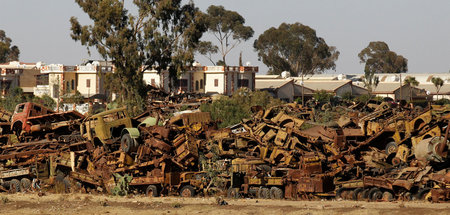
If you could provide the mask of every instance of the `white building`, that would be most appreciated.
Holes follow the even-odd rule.
[[[246,87],[253,90],[255,89],[255,75],[258,71],[258,67],[246,66],[230,66],[226,67],[222,66],[202,66],[198,64],[193,64],[195,65],[179,77],[176,84],[170,81],[170,79],[168,71],[162,71],[160,75],[156,70],[148,70],[144,71],[143,78],[146,84],[162,88],[167,92],[173,91],[177,92],[178,91],[211,94],[222,94],[231,95],[233,92],[242,87]]]

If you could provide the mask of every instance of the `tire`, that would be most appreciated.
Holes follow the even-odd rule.
[[[390,142],[386,145],[385,149],[385,153],[388,155],[393,154],[391,153],[396,153],[398,149],[398,145],[394,142]]]
[[[367,188],[365,189],[361,192],[361,200],[367,200],[369,196],[369,191],[371,190]]]
[[[21,182],[22,189],[25,190],[29,190],[31,187],[31,180],[27,178],[22,178],[20,182]]]
[[[268,188],[264,187],[263,187],[259,189],[258,193],[257,198],[264,199],[269,199],[270,197],[270,192]]]
[[[390,202],[394,200],[394,197],[392,193],[388,191],[385,191],[382,196],[383,201]]]
[[[338,198],[343,198],[342,193],[347,189],[340,187],[342,188],[337,189],[336,192],[335,197]]]
[[[121,139],[121,149],[126,153],[132,152],[131,151],[133,147],[134,149],[134,141],[128,133],[127,133],[123,135]]]
[[[277,187],[271,187],[270,190],[270,198],[273,199],[283,199],[284,195],[283,194],[283,190]]]
[[[372,201],[376,201],[382,198],[383,196],[383,192],[379,190],[376,191],[372,194],[371,199]]]
[[[10,190],[13,189],[12,192],[17,193],[15,192],[20,192],[21,190],[21,184],[19,180],[17,179],[12,179],[10,182]]]
[[[187,185],[183,187],[180,191],[180,196],[185,197],[194,197],[195,195],[195,191],[194,187],[190,185]]]
[[[429,188],[421,188],[416,195],[417,200],[424,200],[426,195],[429,193],[431,189]]]
[[[145,191],[146,196],[151,197],[158,197],[159,195],[159,191],[157,186],[153,185],[149,185],[146,189],[146,193]]]
[[[372,200],[372,198],[373,194],[381,190],[377,189],[379,188],[373,187],[375,188],[371,188],[368,193],[367,199]]]
[[[356,201],[360,199],[358,199],[359,194],[363,191],[363,188],[357,188],[353,191],[352,200]]]
[[[239,188],[229,188],[227,192],[227,196],[228,198],[232,198],[235,199],[240,198]]]

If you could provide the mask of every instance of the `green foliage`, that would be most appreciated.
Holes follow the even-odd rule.
[[[245,88],[241,88],[234,93],[232,97],[221,97],[209,104],[202,104],[200,107],[201,111],[206,112],[210,112],[213,120],[220,120],[219,127],[223,128],[232,125],[239,123],[242,119],[250,117],[251,113],[251,107],[259,105],[265,108],[275,106],[281,104],[281,101],[273,98],[270,94],[264,91],[255,91],[253,92]]]
[[[434,85],[436,88],[438,94],[440,90],[444,83],[444,80],[439,77],[433,77],[431,80],[431,81]]]
[[[252,37],[254,33],[253,29],[249,26],[245,26],[245,20],[238,12],[226,10],[223,6],[219,6],[211,5],[207,10],[207,15],[206,13],[205,18],[209,32],[211,32],[220,44],[219,46],[212,46],[214,51],[214,49],[219,50],[222,57],[222,61],[225,66],[226,64],[226,55],[234,48],[242,42],[246,41]]]
[[[80,41],[83,46],[95,48],[103,58],[110,59],[114,62],[115,70],[107,80],[111,80],[107,86],[110,90],[120,96],[120,103],[127,105],[131,112],[143,109],[143,101],[146,94],[143,79],[143,72],[148,68],[155,66],[158,71],[168,70],[171,78],[175,79],[188,66],[192,64],[194,57],[194,50],[206,28],[203,15],[192,2],[183,5],[181,0],[137,0],[133,1],[138,10],[138,14],[131,14],[124,6],[124,2],[120,0],[74,0],[94,23],[90,25],[81,25],[75,17],[71,17],[71,37],[76,41]]]
[[[56,103],[54,99],[47,95],[44,95],[40,97],[33,97],[31,101],[35,103],[37,103],[49,108],[52,109],[52,110],[56,108]]]
[[[372,96],[368,94],[365,94],[361,95],[355,98],[355,101],[358,102],[365,103],[369,101],[372,97]]]
[[[419,83],[416,79],[415,77],[409,76],[404,79],[404,84],[407,85],[414,86],[418,86],[419,84]]]
[[[400,55],[398,55],[394,52],[389,50],[388,46],[385,42],[379,41],[374,42],[370,42],[368,46],[361,51],[358,55],[360,59],[361,63],[365,63],[365,71],[372,73],[399,73],[408,71],[407,63],[407,59]]]
[[[132,178],[133,177],[127,174],[126,174],[123,176],[117,173],[115,173],[114,176],[116,180],[116,185],[111,191],[111,192],[113,195],[124,196],[128,195],[129,189],[129,183],[131,182]]]
[[[1,106],[7,110],[13,113],[16,106],[16,105],[27,101],[27,98],[24,96],[22,88],[18,87],[14,88],[10,88],[8,91],[7,95],[1,101]]]
[[[218,48],[215,44],[214,46],[210,41],[202,41],[198,44],[197,51],[198,52],[203,55],[206,56],[213,65],[217,65],[216,64],[212,59],[212,55],[217,53],[218,52]]]
[[[71,104],[79,104],[84,102],[84,98],[80,92],[78,91],[77,91],[73,94],[65,94],[61,97],[62,99],[62,103]]]
[[[443,99],[436,100],[435,103],[437,105],[443,105],[450,104],[450,100],[449,99],[441,98]]]
[[[351,101],[356,97],[351,93],[353,92],[346,92],[342,95],[342,99],[346,101]]]
[[[12,61],[16,61],[20,58],[19,57],[20,52],[18,47],[16,46],[11,46],[11,44],[12,40],[8,37],[6,35],[4,31],[2,30],[0,30],[0,63],[2,63]]]
[[[290,71],[293,76],[303,76],[316,74],[336,67],[335,62],[338,58],[339,54],[335,47],[327,45],[324,39],[316,35],[316,31],[308,26],[299,23],[289,24],[283,23],[277,28],[273,27],[267,30],[257,38],[254,43],[254,48],[257,50],[259,58],[270,68],[272,74],[281,74],[282,71]]]
[[[314,99],[320,103],[324,103],[332,101],[331,100],[334,96],[333,94],[329,93],[328,92],[324,90],[320,90],[320,91],[315,92],[313,96]]]

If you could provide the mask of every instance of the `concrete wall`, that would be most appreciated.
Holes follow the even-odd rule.
[[[294,87],[293,82],[289,82],[281,87],[277,90],[277,97],[282,100],[289,101],[287,102],[292,102],[294,97]]]
[[[97,75],[95,74],[78,74],[78,82],[77,89],[83,96],[88,97],[89,97],[98,93],[97,90]],[[87,80],[90,80],[90,86],[88,89],[87,84]]]
[[[349,92],[353,93],[352,90],[352,86],[350,82],[348,83],[347,83],[339,88],[335,91],[336,96],[342,96],[346,93]]]
[[[205,92],[206,93],[216,93],[223,94],[225,89],[224,86],[225,82],[224,78],[225,78],[223,73],[206,73]],[[214,85],[215,81],[216,78],[218,81],[218,85],[217,87]]]
[[[161,85],[161,78],[159,74],[158,75],[156,71],[154,72],[150,72],[145,71],[143,75],[143,79],[147,86],[148,85],[152,85],[152,79],[153,79],[155,84],[154,87],[160,87]]]

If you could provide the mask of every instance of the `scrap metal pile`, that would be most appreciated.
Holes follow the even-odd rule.
[[[450,200],[449,136],[450,122],[450,106],[431,106],[425,109],[409,109],[390,103],[354,105],[334,109],[342,115],[331,123],[319,124],[314,110],[294,104],[288,104],[264,110],[260,107],[253,107],[253,116],[239,124],[219,130],[209,114],[192,110],[181,114],[175,112],[181,108],[195,109],[208,99],[186,97],[180,100],[160,101],[155,97],[149,103],[147,112],[135,118],[128,117],[125,107],[86,117],[76,112],[56,113],[42,106],[31,103],[19,104],[10,120],[5,116],[2,137],[6,137],[0,151],[0,190],[11,192],[35,190],[59,190],[63,192],[105,192],[120,195],[132,193],[152,196],[171,195],[191,196],[226,195],[233,198],[248,197],[282,199],[340,198],[345,199],[381,201],[424,199],[440,202]],[[167,96],[154,91],[154,96]]]

